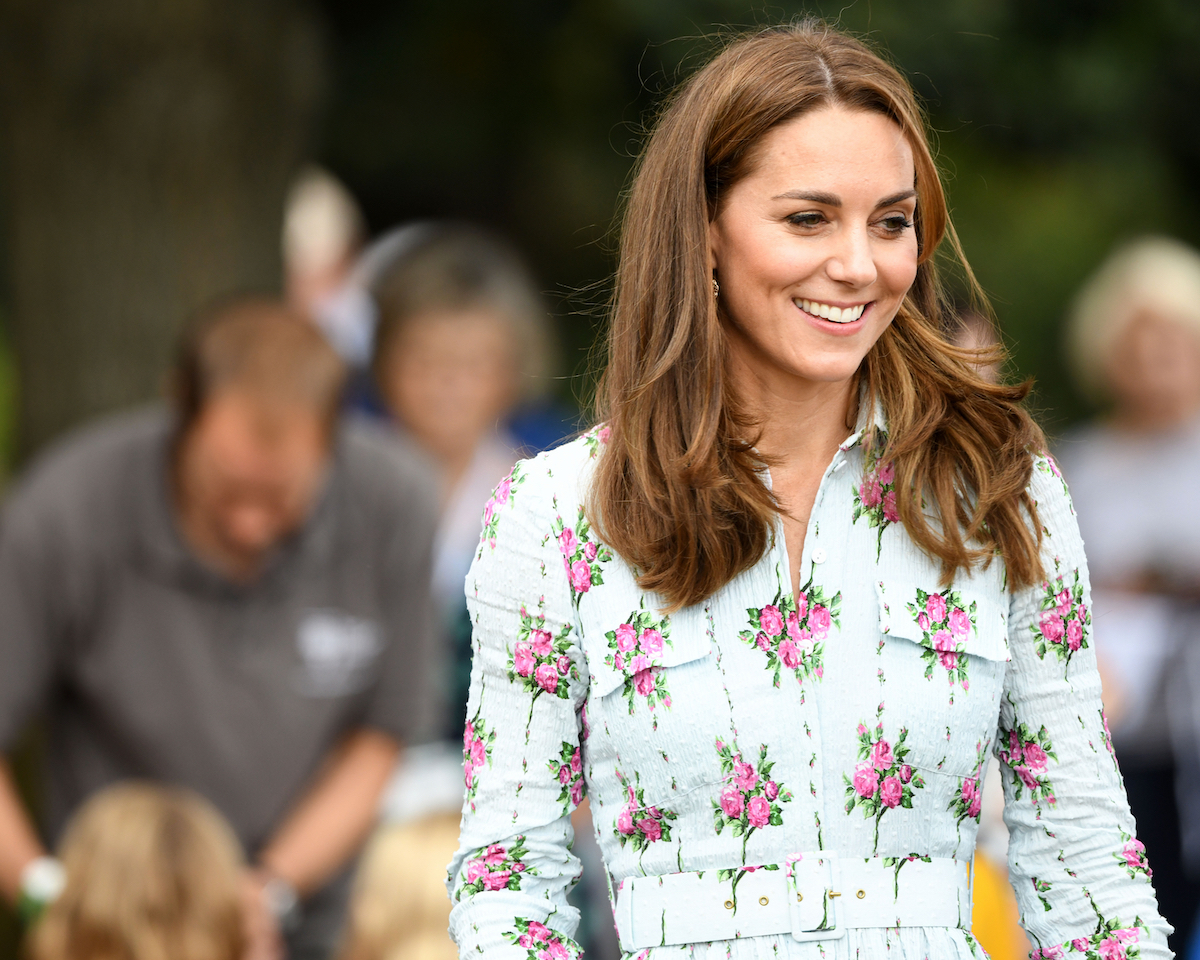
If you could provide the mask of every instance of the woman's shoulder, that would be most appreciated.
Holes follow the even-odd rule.
[[[593,431],[558,446],[518,461],[494,489],[484,507],[481,546],[490,544],[494,548],[498,532],[508,516],[518,517],[540,530],[546,522],[569,511],[573,514],[585,503],[588,477],[600,446]]]

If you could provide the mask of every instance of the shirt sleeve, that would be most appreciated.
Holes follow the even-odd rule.
[[[582,798],[584,786],[580,756],[579,715],[588,685],[570,591],[553,528],[553,493],[544,459],[519,463],[497,489],[485,510],[484,538],[465,585],[473,627],[473,663],[464,742],[465,795],[459,848],[449,866],[447,886],[454,904],[449,927],[461,955],[524,960],[548,955],[558,960],[579,956],[579,947],[572,939],[580,917],[565,897],[580,875],[580,861],[569,852],[573,837],[569,815]]]
[[[1091,602],[1087,565],[1069,492],[1053,459],[1038,457],[1030,487],[1043,529],[1044,582],[1011,593],[1009,624],[1010,657],[996,745],[1005,797],[1005,819],[1010,831],[1009,870],[1025,929],[1034,947],[1033,960],[1158,960],[1171,956],[1165,941],[1170,928],[1160,916],[1142,844],[1138,841],[1101,704],[1101,688],[1091,636]]]
[[[0,517],[0,636],[0,746],[0,751],[8,751],[44,698],[56,674],[72,586],[72,570],[61,561],[62,532],[55,527],[53,516],[37,498],[27,478],[6,504]]]

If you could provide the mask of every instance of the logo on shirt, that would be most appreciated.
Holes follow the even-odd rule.
[[[373,677],[373,667],[383,647],[376,623],[335,610],[317,610],[304,615],[297,630],[297,648],[302,664],[296,681],[300,691],[306,695],[316,697],[337,697],[349,695],[366,687]]]

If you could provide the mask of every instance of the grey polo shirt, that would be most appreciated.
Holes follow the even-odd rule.
[[[48,720],[46,834],[53,841],[75,807],[95,789],[120,778],[141,777],[188,785],[211,799],[230,821],[251,856],[259,850],[309,783],[322,759],[340,735],[357,726],[375,727],[407,742],[421,741],[440,719],[428,597],[430,550],[438,506],[428,470],[390,430],[349,422],[340,429],[323,495],[304,529],[280,547],[263,575],[251,586],[235,586],[195,559],[182,541],[168,496],[167,463],[172,424],[168,413],[156,409],[111,419],[73,435],[42,456],[18,482],[0,517],[0,748],[8,749],[30,717],[41,708]]]

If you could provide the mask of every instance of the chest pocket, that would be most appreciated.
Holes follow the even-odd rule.
[[[880,652],[884,677],[885,714],[899,712],[898,722],[908,729],[912,765],[960,777],[973,772],[980,764],[995,734],[1009,655],[1005,593],[970,583],[943,588],[938,583],[923,585],[887,579],[876,583],[882,641]]]
[[[589,735],[585,750],[586,759],[600,779],[609,768],[626,787],[642,792],[644,803],[669,808],[675,798],[722,777],[712,742],[729,729],[728,706],[723,694],[703,609],[686,609],[669,618],[643,608],[605,624],[588,624],[584,644],[591,679],[587,707]]]

